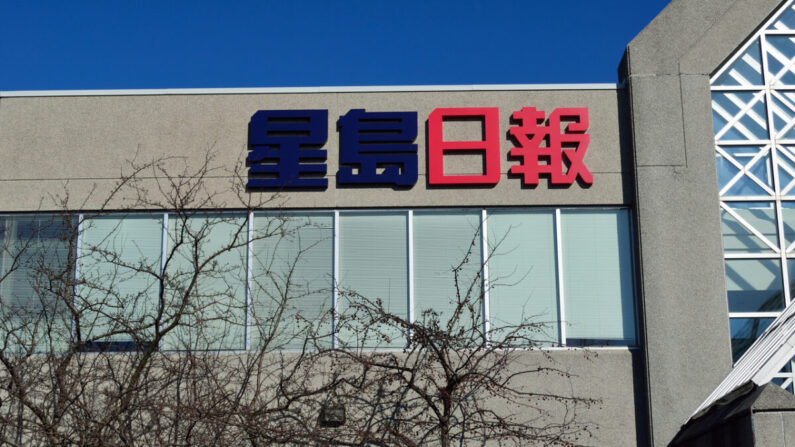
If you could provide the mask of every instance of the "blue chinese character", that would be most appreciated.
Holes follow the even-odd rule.
[[[411,186],[416,183],[418,174],[417,146],[414,142],[417,136],[417,112],[367,112],[363,109],[353,109],[339,119],[338,123],[340,130],[340,166],[338,174],[339,185],[350,184],[391,184],[399,186]],[[352,172],[354,167],[358,169],[357,173]]]
[[[249,177],[247,185],[249,189],[324,188],[328,187],[328,180],[325,176],[327,152],[320,148],[326,143],[328,135],[328,110],[260,110],[253,115],[249,124],[249,145],[251,150],[247,159],[249,166]]]

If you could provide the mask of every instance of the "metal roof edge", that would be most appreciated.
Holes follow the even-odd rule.
[[[602,83],[587,83],[585,84],[484,84],[462,85],[413,85],[357,86],[278,87],[244,88],[186,88],[164,89],[119,89],[97,90],[36,90],[0,91],[0,98],[29,97],[105,96],[135,96],[158,95],[214,95],[259,94],[312,93],[359,93],[382,92],[425,92],[448,91],[508,91],[563,90],[615,90],[623,88],[624,84]]]

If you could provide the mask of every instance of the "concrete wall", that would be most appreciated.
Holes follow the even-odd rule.
[[[752,417],[752,421],[755,447],[791,447],[795,446],[795,414],[791,411],[771,411],[769,412],[755,412]]]
[[[248,122],[252,114],[261,109],[329,109],[327,145],[329,189],[317,192],[289,192],[285,206],[294,208],[531,205],[623,205],[631,202],[631,185],[621,173],[629,160],[626,143],[622,146],[619,115],[622,99],[620,90],[554,90],[276,94],[33,97],[5,97],[0,100],[0,191],[0,211],[21,211],[54,207],[49,201],[39,204],[41,195],[63,191],[66,181],[74,199],[85,197],[94,185],[106,192],[134,156],[139,161],[175,156],[187,158],[192,166],[199,165],[206,151],[212,151],[216,157],[213,164],[221,169],[211,174],[219,188],[227,187],[229,172],[244,161],[247,153]],[[369,111],[418,111],[418,139],[419,175],[418,183],[408,191],[389,188],[335,188],[334,176],[338,168],[339,134],[336,129],[337,118],[353,108],[364,108]],[[531,106],[549,112],[558,107],[587,107],[590,112],[590,145],[584,162],[595,177],[591,187],[550,188],[544,178],[537,188],[523,188],[520,178],[507,178],[506,173],[515,161],[508,161],[507,153],[514,144],[506,138],[512,111]],[[429,113],[436,107],[499,107],[503,178],[494,188],[429,188],[426,184],[426,121]],[[457,174],[479,173],[481,161],[478,157],[454,157],[446,157],[446,168]],[[455,137],[462,139],[479,137],[480,126],[473,124],[458,127]],[[103,194],[95,194],[94,199],[81,207],[95,208]],[[225,206],[241,207],[230,194]],[[170,171],[177,172],[183,168],[174,160]]]
[[[572,414],[578,422],[587,424],[593,429],[591,437],[583,437],[573,442],[588,445],[611,447],[620,446],[647,445],[647,432],[646,423],[642,355],[641,350],[598,350],[588,353],[581,350],[552,351],[550,366],[559,368],[572,374],[571,381],[551,375],[541,384],[532,384],[531,388],[537,391],[547,389],[554,393],[572,395],[596,399],[599,401],[589,408],[579,407]],[[544,364],[545,360],[538,354],[529,354],[526,361]]]
[[[613,89],[550,90],[257,94],[237,94],[37,97],[2,97],[0,106],[0,212],[21,212],[62,208],[51,196],[68,194],[72,209],[121,208],[132,202],[118,200],[102,205],[110,190],[130,168],[129,159],[143,162],[171,157],[163,163],[172,175],[181,173],[187,160],[187,173],[202,165],[206,151],[214,154],[213,166],[219,167],[202,181],[221,194],[216,201],[203,206],[239,208],[243,205],[229,188],[232,169],[241,168],[247,152],[248,123],[252,114],[261,109],[328,109],[328,190],[287,192],[278,200],[266,203],[268,207],[309,208],[496,206],[631,205],[633,189],[629,172],[630,160],[625,91]],[[566,415],[591,428],[593,436],[577,440],[588,445],[611,446],[645,444],[646,434],[642,357],[639,350],[615,349],[596,353],[579,350],[553,351],[549,357],[535,352],[522,357],[521,363],[552,362],[554,366],[573,375],[571,381],[551,376],[540,382],[528,382],[528,388],[597,399],[597,404]],[[336,188],[334,178],[338,165],[339,135],[336,128],[336,119],[354,107],[375,111],[418,111],[419,180],[415,186],[404,191],[391,188]],[[511,164],[506,156],[513,144],[507,137],[512,111],[531,106],[549,112],[558,107],[588,107],[591,141],[584,161],[594,177],[593,186],[550,187],[544,177],[536,188],[523,188],[521,179],[506,176]],[[426,181],[426,121],[429,113],[436,107],[498,107],[500,111],[501,159],[502,178],[496,187],[429,188]],[[482,161],[465,157],[446,157],[447,173],[478,173]],[[476,139],[480,133],[479,126],[460,125],[449,134],[457,139]],[[157,190],[154,171],[147,169],[140,174],[154,196]],[[244,193],[245,197],[268,200],[270,193]],[[158,206],[138,203],[137,207],[154,208]]]
[[[653,445],[666,446],[692,412],[724,377],[731,367],[727,301],[725,288],[709,84],[709,77],[779,4],[779,0],[675,0],[628,45],[622,73],[628,83],[631,106],[642,300],[650,421]]]

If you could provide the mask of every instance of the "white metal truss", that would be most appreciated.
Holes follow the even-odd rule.
[[[765,324],[772,318],[776,318],[758,339],[737,362],[733,371],[696,412],[703,410],[715,400],[748,380],[761,384],[774,380],[784,388],[792,391],[795,378],[795,306],[790,306],[794,285],[790,283],[789,262],[795,267],[795,174],[795,14],[795,0],[788,0],[711,78],[713,116],[719,175],[719,184],[724,236],[748,241],[745,251],[733,245],[731,251],[723,253],[725,259],[779,260],[781,287],[785,308],[777,311],[763,310],[752,311],[730,309],[729,318]],[[775,235],[758,226],[769,226],[775,218]],[[766,215],[772,205],[774,212]]]

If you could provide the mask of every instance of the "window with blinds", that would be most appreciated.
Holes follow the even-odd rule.
[[[61,317],[61,347],[74,337],[119,350],[139,349],[151,341],[157,329],[168,330],[157,348],[165,350],[208,350],[362,348],[403,348],[408,342],[407,328],[372,313],[374,306],[405,321],[433,323],[451,331],[469,330],[474,344],[505,340],[516,336],[518,327],[528,346],[633,346],[636,342],[636,301],[630,212],[623,208],[503,208],[495,209],[451,209],[278,212],[152,213],[109,214],[84,220],[77,242],[62,238],[57,226],[48,229],[42,222],[56,220],[54,215],[4,218],[1,233],[3,248],[0,296],[5,314],[56,312],[40,286],[41,272],[66,268],[70,248],[77,259],[75,297],[78,313]],[[730,287],[730,299],[737,308],[762,311],[781,308],[781,277],[770,273],[779,271],[778,260],[728,260],[727,274],[736,270],[736,291]],[[747,283],[755,284],[754,292],[748,292]],[[28,254],[17,254],[24,245]]]

